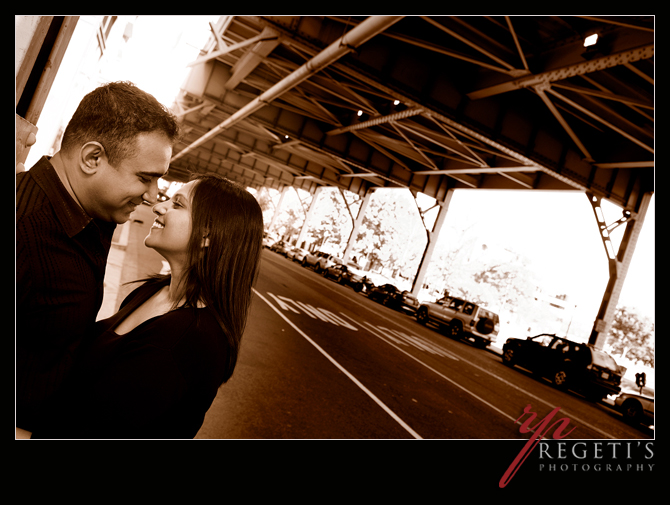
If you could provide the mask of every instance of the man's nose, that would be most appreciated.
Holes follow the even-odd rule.
[[[157,202],[158,196],[158,180],[154,180],[150,185],[148,190],[142,195],[143,199],[147,201],[152,204]]]

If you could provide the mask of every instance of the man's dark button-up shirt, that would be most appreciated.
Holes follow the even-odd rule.
[[[48,158],[44,157],[29,171],[16,175],[16,374],[17,426],[30,431],[33,417],[39,414],[39,407],[59,386],[69,370],[79,343],[91,331],[102,302],[105,270],[115,224],[94,219],[87,215],[65,188]]]

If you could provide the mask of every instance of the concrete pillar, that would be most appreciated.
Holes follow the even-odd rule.
[[[374,191],[368,190],[363,200],[359,209],[358,214],[353,224],[353,228],[348,241],[347,246],[345,250],[343,260],[346,265],[350,257],[352,249],[356,242],[355,238],[362,223],[364,219],[366,210],[370,202],[373,192]]]
[[[313,196],[302,227],[297,240],[296,244],[298,247],[302,247],[301,244],[305,239],[309,224],[314,212],[315,206],[316,208],[316,203],[323,188],[321,185],[316,190]]]
[[[275,207],[275,211],[274,212],[270,223],[267,230],[268,232],[272,232],[273,228],[274,228],[275,222],[281,210],[281,209],[285,195],[291,188],[288,186],[284,186],[281,191],[280,196],[278,202]]]
[[[425,250],[416,276],[413,283],[412,292],[413,296],[418,296],[419,292],[421,291],[424,279],[428,271],[435,246],[438,241],[441,230],[444,224],[450,203],[454,192],[453,188],[447,191],[444,201],[438,202],[439,208],[438,214],[432,230],[426,230],[427,234],[427,245]]]

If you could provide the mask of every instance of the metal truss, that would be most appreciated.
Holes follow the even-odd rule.
[[[221,17],[200,57],[193,62],[191,76],[175,106],[188,132],[170,164],[177,177],[191,169],[219,171],[253,186],[297,186],[312,192],[321,185],[332,185],[363,195],[369,187],[407,187],[441,200],[450,188],[530,189],[562,189],[588,191],[629,209],[637,205],[641,195],[653,188],[653,18],[515,17],[449,17],[361,18],[280,16],[276,17]],[[581,46],[584,34],[596,31],[602,36],[599,47],[587,50]]]

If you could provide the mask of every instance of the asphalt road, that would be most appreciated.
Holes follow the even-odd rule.
[[[618,413],[605,404],[595,404],[574,393],[558,391],[548,383],[518,368],[510,369],[503,365],[499,355],[448,338],[417,323],[415,319],[378,304],[348,287],[339,285],[275,253],[264,250],[261,269],[236,371],[230,381],[222,386],[196,438],[211,439],[528,439],[530,435],[519,432],[520,425],[529,417],[523,413],[528,404],[538,416],[535,423],[559,407],[555,419],[569,418],[571,432],[567,439],[652,439],[653,430],[628,426]]]

